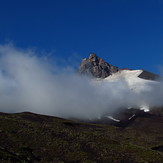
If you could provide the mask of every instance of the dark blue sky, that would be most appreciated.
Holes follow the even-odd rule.
[[[121,68],[144,69],[155,73],[159,73],[159,66],[163,64],[163,0],[0,0],[0,43],[3,44],[11,40],[18,48],[36,48],[42,51],[52,52],[56,56],[62,58],[62,57],[69,58],[74,55],[78,55],[82,58],[88,57],[89,53],[93,52],[110,63]]]

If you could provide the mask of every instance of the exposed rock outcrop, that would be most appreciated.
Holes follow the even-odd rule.
[[[96,78],[104,78],[109,76],[110,75],[119,71],[119,68],[107,63],[102,59],[97,56],[95,55],[97,54],[91,53],[89,57],[90,58],[87,58],[83,59],[78,70],[79,73],[82,74],[88,75],[92,76]]]
[[[138,77],[143,79],[150,80],[157,80],[161,78],[157,75],[152,73],[145,70],[143,70],[143,71]]]

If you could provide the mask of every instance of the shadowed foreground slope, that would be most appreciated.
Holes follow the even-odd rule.
[[[29,113],[8,114],[0,113],[0,162],[4,163],[7,162],[68,162],[87,162],[128,163],[157,163],[163,163],[163,154],[160,149],[163,145],[163,118],[157,115],[150,115],[142,117],[138,117],[134,122],[125,128],[122,128],[109,125],[95,124],[90,124],[70,121],[59,118]]]

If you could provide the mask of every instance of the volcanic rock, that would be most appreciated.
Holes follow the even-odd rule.
[[[149,72],[145,70],[143,70],[143,71],[138,77],[143,79],[150,80],[157,80],[161,78],[157,75],[153,73]]]
[[[83,74],[95,77],[96,78],[105,78],[119,71],[119,68],[107,63],[102,59],[97,56],[95,55],[97,54],[91,53],[89,57],[90,58],[87,58],[83,59],[78,70],[79,73],[82,74]]]

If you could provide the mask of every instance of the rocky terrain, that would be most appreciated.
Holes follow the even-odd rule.
[[[95,55],[97,54],[91,53],[89,57],[90,58],[87,58],[83,59],[78,70],[78,71],[80,74],[84,74],[95,77],[96,78],[103,78],[107,77],[112,74],[117,72],[118,70],[119,72],[119,68],[107,63],[102,59],[97,56]]]

